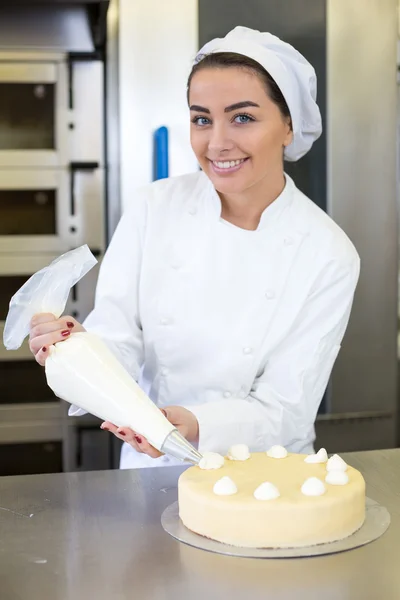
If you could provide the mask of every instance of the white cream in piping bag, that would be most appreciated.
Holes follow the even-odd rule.
[[[73,333],[68,339],[49,348],[49,355],[44,363],[48,385],[58,397],[85,410],[89,413],[105,421],[109,421],[120,427],[129,427],[145,437],[155,447],[160,450],[167,437],[175,428],[148,397],[124,368],[102,340],[93,334],[85,332]]]

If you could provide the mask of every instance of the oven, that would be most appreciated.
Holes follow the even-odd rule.
[[[104,96],[104,62],[94,53],[0,51],[0,335],[2,335],[10,299],[32,274],[46,266],[59,255],[86,243],[100,263],[105,245]],[[97,466],[93,450],[97,445],[98,456],[108,452],[108,441],[103,434],[103,446],[87,442],[99,431],[97,421],[89,416],[78,421],[67,417],[68,404],[57,399],[47,385],[44,370],[34,360],[26,340],[18,351],[8,351],[0,343],[0,476],[5,475],[72,470]],[[93,307],[98,265],[71,289],[65,312],[82,322]]]
[[[98,252],[104,247],[105,216],[104,211],[104,136],[103,63],[94,56],[59,53],[0,52],[0,253],[61,253],[85,243]]]

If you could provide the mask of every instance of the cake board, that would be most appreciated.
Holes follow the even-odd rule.
[[[179,509],[177,501],[166,508],[161,517],[161,525],[167,533],[177,540],[193,547],[215,553],[238,557],[257,558],[295,558],[316,556],[336,553],[354,549],[367,544],[377,539],[385,533],[390,523],[390,515],[387,509],[370,498],[366,498],[366,510],[365,521],[361,528],[349,537],[334,542],[298,548],[247,548],[237,547],[221,543],[199,535],[186,528],[179,517]]]

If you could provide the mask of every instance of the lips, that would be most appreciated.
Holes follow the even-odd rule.
[[[225,169],[231,168],[237,166],[245,161],[247,159],[237,159],[239,160],[221,161],[212,161],[214,165],[218,167],[220,169],[227,168]]]
[[[209,160],[212,167],[213,171],[219,175],[227,175],[236,172],[241,169],[248,159],[247,157],[242,159],[219,161]]]
[[[249,158],[240,158],[235,160],[209,160],[210,165],[210,169],[217,175],[221,177],[227,177],[243,168]]]

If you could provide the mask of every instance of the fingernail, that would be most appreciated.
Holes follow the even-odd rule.
[[[110,431],[108,427],[106,426],[100,426],[101,429],[106,431]]]
[[[74,326],[75,325],[71,322],[67,322],[66,324],[68,328],[73,328]]]
[[[69,330],[65,330],[61,332],[61,336],[64,337],[66,337],[70,335],[70,331]]]
[[[134,437],[137,443],[141,444],[143,440],[142,439],[140,436],[136,435],[134,435]]]
[[[42,347],[42,351],[45,352],[47,351],[47,348],[46,347]]]
[[[123,431],[119,431],[118,429],[117,433],[122,436],[125,437],[126,435],[127,434]]]

